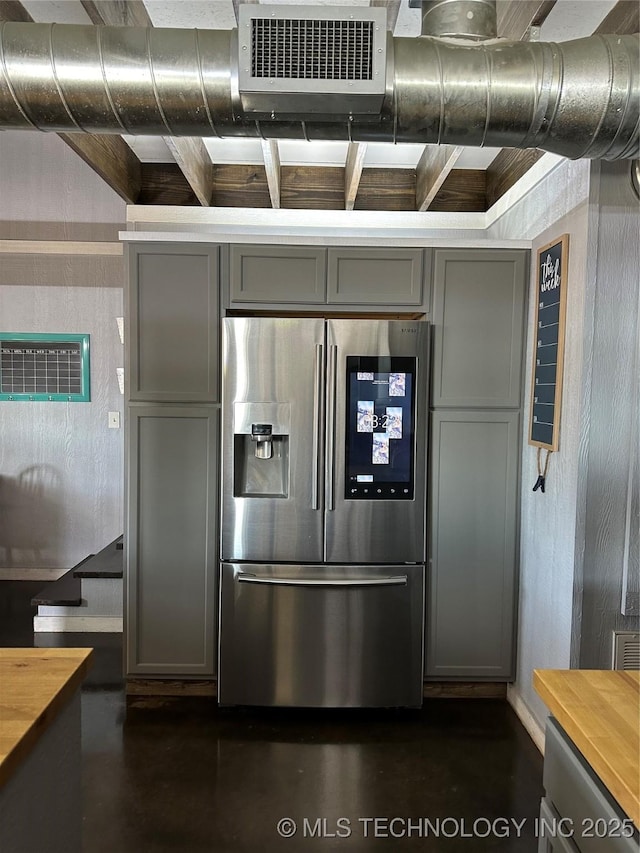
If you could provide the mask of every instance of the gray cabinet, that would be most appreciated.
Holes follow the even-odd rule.
[[[268,307],[274,310],[318,310],[318,306],[334,306],[337,310],[356,311],[361,313],[387,311],[395,309],[425,313],[429,310],[428,272],[430,268],[431,250],[395,248],[334,248],[287,246],[235,245],[230,247],[230,272],[229,305],[237,308],[258,309]]]
[[[521,390],[524,316],[527,279],[527,253],[519,250],[482,250],[478,251],[437,249],[434,253],[434,301],[433,312],[434,334],[434,363],[432,401],[434,407],[518,408],[521,403]]]
[[[430,560],[427,596],[425,674],[428,679],[505,681],[513,678],[517,563],[519,469],[525,308],[527,288],[528,253],[521,250],[460,250],[438,249],[434,251],[433,276],[433,352],[430,524]]]
[[[129,406],[128,499],[127,533],[126,662],[128,675],[212,677],[215,669],[215,639],[218,495],[218,434],[219,412],[217,406],[156,406],[140,404]]]
[[[548,821],[544,826],[546,838],[539,832],[540,840],[538,853],[604,853],[639,853],[638,833],[632,822],[609,793],[576,746],[554,718],[549,718],[546,729],[543,783],[546,794],[541,803],[541,825],[539,829],[543,830],[542,819]],[[553,838],[553,829],[558,830]]]
[[[130,265],[127,326],[128,330],[127,385],[129,399],[136,401],[171,402],[215,402],[218,398],[219,252],[219,247],[193,245],[179,246],[155,244],[129,247]]]
[[[458,410],[434,412],[432,416],[431,460],[431,533],[430,564],[427,592],[426,676],[435,679],[507,680],[513,676],[513,648],[517,529],[519,432],[520,416],[518,412]]]
[[[580,853],[572,838],[573,830],[569,823],[562,820],[550,800],[544,797],[541,801],[537,830],[538,842],[537,853]]]
[[[324,304],[326,297],[326,252],[325,248],[279,246],[233,245],[230,251],[230,298],[232,303],[277,304]]]
[[[390,306],[405,306],[414,308],[423,306],[424,251],[419,249],[364,248],[328,249],[328,303],[333,304],[359,304],[377,306],[382,310]]]

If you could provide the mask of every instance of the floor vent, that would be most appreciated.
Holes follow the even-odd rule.
[[[615,631],[613,633],[613,663],[612,668],[616,670],[640,670],[640,633]]]

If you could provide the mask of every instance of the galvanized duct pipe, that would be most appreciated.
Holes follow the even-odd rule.
[[[494,42],[463,46],[432,38],[389,39],[386,94],[380,117],[337,116],[335,121],[300,121],[294,116],[255,121],[243,113],[238,94],[235,32],[13,23],[0,24],[0,128],[192,136],[259,136],[271,138],[341,139],[527,148],[536,147],[572,158],[630,159],[640,154],[640,53],[638,36],[598,36],[559,44]]]
[[[422,24],[421,35],[430,36],[479,40],[491,39],[497,37],[497,25],[496,4],[495,0],[422,0]]]

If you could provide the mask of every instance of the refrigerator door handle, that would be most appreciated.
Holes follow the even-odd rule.
[[[407,575],[364,578],[327,579],[271,577],[258,576],[246,573],[241,573],[236,576],[236,580],[240,582],[269,585],[308,587],[336,588],[353,587],[407,586]]]
[[[320,494],[320,489],[322,465],[322,456],[320,450],[321,433],[323,420],[323,405],[324,401],[323,388],[323,372],[324,368],[323,359],[323,344],[316,344],[314,359],[314,387],[313,410],[312,457],[312,467],[311,488],[312,492],[311,503],[312,510],[319,510],[321,501]]]
[[[329,345],[327,355],[327,406],[326,449],[326,509],[332,512],[335,508],[334,488],[335,470],[335,430],[336,396],[337,352],[337,346]]]

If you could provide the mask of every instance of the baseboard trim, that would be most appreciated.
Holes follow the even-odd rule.
[[[506,683],[500,682],[423,682],[423,698],[437,698],[506,699]]]
[[[216,680],[191,680],[140,678],[127,678],[126,687],[127,696],[171,697],[216,696]],[[432,683],[426,682],[423,687],[423,697],[428,698],[457,698],[506,699],[507,685],[503,683],[459,682],[455,683],[447,682]]]
[[[123,621],[122,617],[82,616],[34,616],[34,633],[62,633],[66,632],[75,633],[123,633]]]
[[[507,700],[513,709],[522,724],[543,756],[545,751],[545,736],[544,731],[527,706],[519,694],[514,686],[510,685],[507,691]]]
[[[128,678],[126,682],[126,696],[149,697],[178,697],[182,696],[189,697],[217,697],[217,684],[215,680],[188,681],[156,679]]]

